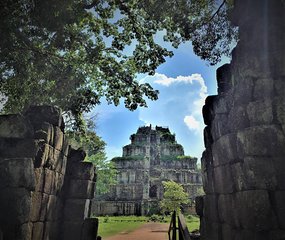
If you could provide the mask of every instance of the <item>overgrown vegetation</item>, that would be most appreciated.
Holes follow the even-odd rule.
[[[132,156],[118,157],[113,158],[112,161],[122,161],[137,160],[144,160],[145,155],[144,157],[144,155],[136,155]]]

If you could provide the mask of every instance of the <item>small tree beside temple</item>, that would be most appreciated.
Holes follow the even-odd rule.
[[[181,208],[183,204],[188,204],[189,202],[189,197],[187,193],[184,190],[181,184],[179,184],[171,180],[172,181],[164,181],[163,183],[164,191],[163,198],[160,202],[160,206],[162,210],[162,212],[171,212],[176,211],[177,213],[180,212]]]

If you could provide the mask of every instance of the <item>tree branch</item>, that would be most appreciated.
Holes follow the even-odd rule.
[[[85,5],[84,4],[84,9],[90,9],[94,7],[98,4],[99,1],[98,0],[94,0],[91,4]]]
[[[214,17],[218,14],[221,9],[226,2],[226,0],[223,0],[222,4],[221,4],[215,13],[214,13],[209,21],[210,23],[212,21]]]

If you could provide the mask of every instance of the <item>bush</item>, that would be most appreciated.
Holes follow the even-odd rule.
[[[108,223],[109,221],[109,217],[110,216],[106,215],[103,220],[104,223]]]
[[[156,222],[167,222],[167,220],[163,217],[165,216],[154,214],[149,217],[149,221]]]

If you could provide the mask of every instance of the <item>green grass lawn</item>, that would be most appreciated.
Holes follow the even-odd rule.
[[[98,233],[102,238],[110,236],[115,235],[121,232],[129,232],[133,231],[149,221],[149,217],[141,216],[121,216],[117,217],[112,216],[108,217],[98,217],[99,221],[99,228]],[[185,216],[185,218],[189,232],[199,228],[200,222],[198,217],[192,216]],[[170,222],[170,217],[165,217],[165,222],[169,224]]]
[[[186,223],[189,231],[190,232],[194,230],[199,230],[200,224],[200,220],[199,218],[195,216],[190,216],[192,217],[187,216],[187,217],[185,216]]]
[[[147,222],[148,218],[146,217],[127,216],[113,217],[109,216],[111,217],[99,217],[99,226],[98,235],[102,237],[106,237],[110,236],[115,235],[121,232],[130,232],[141,226],[145,223]]]

